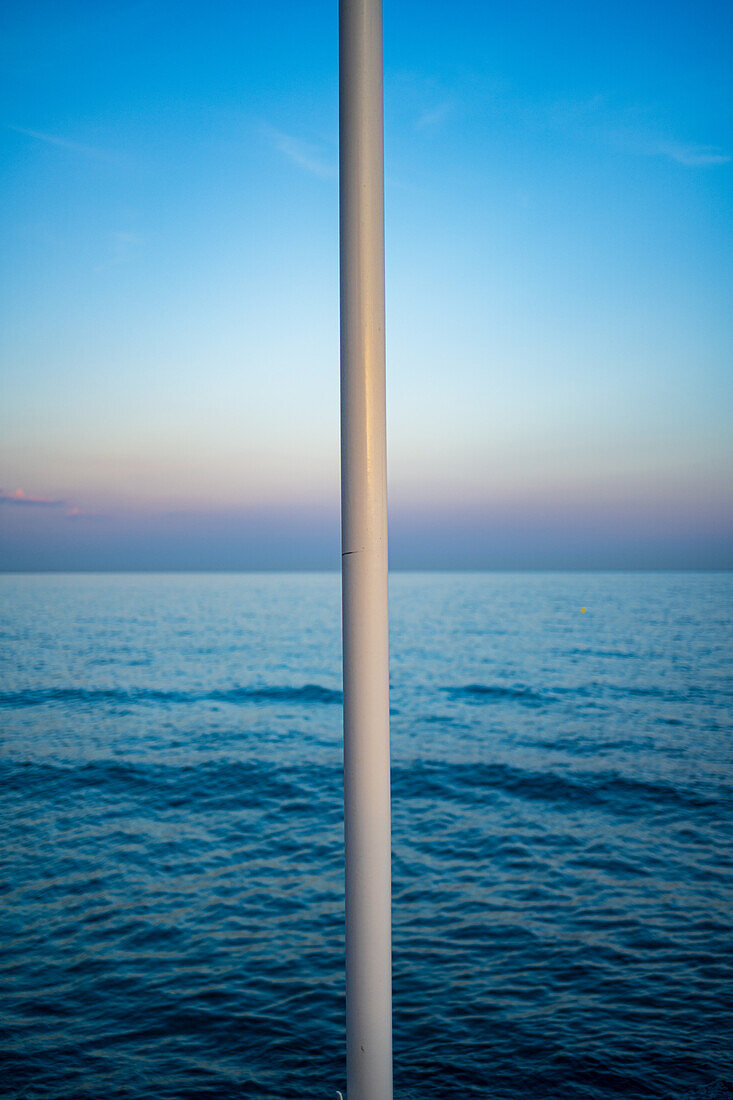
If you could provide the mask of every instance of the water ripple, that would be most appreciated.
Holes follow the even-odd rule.
[[[189,704],[203,702],[219,702],[235,704],[258,703],[298,703],[306,706],[314,703],[333,704],[342,702],[342,692],[314,684],[306,684],[300,687],[287,686],[235,687],[202,691],[163,690],[152,688],[104,688],[88,689],[68,686],[0,692],[0,708],[15,709],[44,706],[92,706],[102,704]]]
[[[323,1097],[344,1088],[343,839],[340,717],[338,583],[336,577],[233,577],[1,578],[7,619],[0,690],[4,734],[0,754],[0,1093],[16,1100]],[[730,767],[730,694],[725,674],[730,637],[718,610],[730,601],[732,581],[725,577],[397,577],[392,588],[392,674],[395,1074],[401,1100],[436,1100],[457,1095],[485,1100],[725,1097],[733,1078],[730,991],[733,986],[733,784]]]

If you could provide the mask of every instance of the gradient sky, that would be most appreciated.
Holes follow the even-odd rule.
[[[729,3],[508,3],[384,0],[389,451],[392,564],[398,568],[733,567],[732,431],[733,265],[733,9]],[[0,244],[4,258],[1,301],[0,568],[338,568],[338,342],[337,5],[335,0],[101,3],[5,3],[0,30],[2,74]]]

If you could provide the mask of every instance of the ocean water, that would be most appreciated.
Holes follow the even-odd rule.
[[[0,1095],[21,1098],[332,1098],[345,1085],[339,584],[336,575],[3,576],[0,773]],[[733,772],[731,766],[731,574],[400,575],[391,582],[395,1084],[399,1098],[680,1098],[733,1080]]]

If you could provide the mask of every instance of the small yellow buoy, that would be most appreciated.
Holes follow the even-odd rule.
[[[586,607],[581,607],[581,613],[586,613]]]

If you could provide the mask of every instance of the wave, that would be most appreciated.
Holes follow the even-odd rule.
[[[504,701],[514,701],[530,706],[537,706],[544,705],[552,701],[550,697],[523,686],[486,685],[476,683],[458,687],[446,687],[442,689],[451,699],[479,702]]]
[[[716,790],[704,790],[642,780],[612,772],[575,772],[567,775],[554,771],[536,771],[500,763],[447,764],[420,760],[408,766],[393,767],[393,789],[396,797],[456,799],[465,800],[470,790],[474,796],[478,789],[506,794],[530,801],[548,802],[569,807],[597,808],[624,815],[648,814],[651,810],[672,806],[692,808],[705,808],[728,802],[733,796],[733,788],[721,783]]]
[[[482,795],[501,794],[529,802],[543,802],[570,810],[588,808],[626,817],[644,815],[673,808],[693,811],[732,804],[733,786],[726,783],[696,787],[644,780],[610,771],[539,771],[498,762],[459,763],[435,760],[396,761],[392,767],[392,790],[395,809],[413,799],[430,800],[439,805],[449,802],[472,805],[483,800]],[[245,791],[266,801],[299,798],[307,791],[328,792],[329,806],[337,813],[341,812],[342,769],[340,761],[278,764],[265,760],[220,759],[187,764],[151,764],[102,758],[80,764],[56,764],[27,761],[0,762],[0,780],[5,791],[70,794],[74,789],[103,788],[127,793],[146,792],[165,801],[227,805],[232,797],[238,801]]]
[[[473,683],[461,686],[447,686],[442,689],[451,699],[471,703],[514,702],[531,707],[547,706],[569,697],[593,700],[608,698],[616,699],[643,698],[664,700],[673,702],[694,701],[699,692],[694,686],[683,689],[657,685],[643,685],[623,683],[607,683],[600,681],[591,681],[586,683],[570,686],[554,685],[545,691],[537,691],[524,685],[506,685]]]
[[[127,706],[137,704],[188,704],[204,702],[218,702],[232,704],[287,702],[306,704],[342,704],[342,692],[316,684],[297,686],[266,685],[259,687],[237,687],[195,691],[167,690],[144,688],[85,688],[65,687],[34,689],[12,692],[0,692],[0,708],[10,710],[49,705],[67,705],[90,706],[102,704],[112,704]]]
[[[152,764],[101,758],[79,764],[42,763],[34,761],[0,761],[0,778],[6,793],[22,793],[27,800],[30,795],[57,800],[73,800],[77,793],[94,789],[110,795],[140,798],[171,809],[182,805],[202,809],[225,809],[241,807],[246,796],[247,804],[286,803],[301,795],[306,779],[314,780],[301,768],[278,768],[264,762],[231,760],[198,762],[184,765]]]

